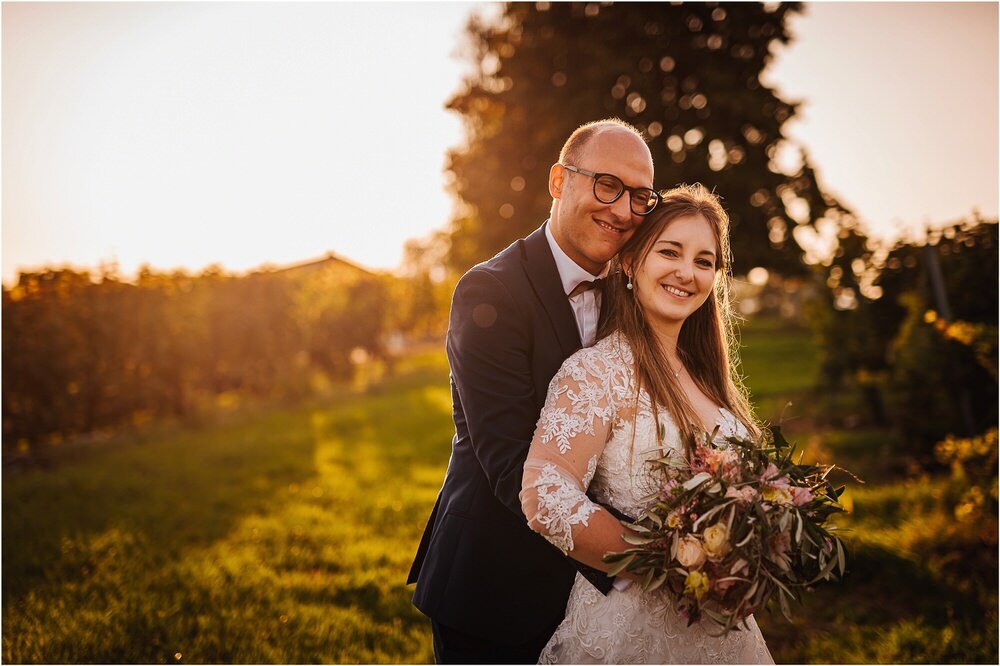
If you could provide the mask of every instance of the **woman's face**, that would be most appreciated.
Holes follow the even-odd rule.
[[[716,243],[711,224],[702,214],[682,216],[668,223],[654,243],[632,279],[634,292],[649,321],[677,327],[706,302],[712,291],[718,259]]]

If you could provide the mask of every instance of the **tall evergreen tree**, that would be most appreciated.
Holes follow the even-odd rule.
[[[758,4],[508,3],[498,22],[471,21],[468,30],[476,69],[448,105],[463,117],[468,142],[448,155],[453,189],[462,204],[452,226],[450,264],[459,271],[488,257],[538,225],[547,216],[550,200],[546,186],[547,173],[566,137],[580,124],[607,116],[619,116],[645,131],[656,167],[656,186],[663,189],[679,183],[702,182],[722,196],[733,221],[733,243],[737,274],[758,265],[790,275],[806,271],[791,231],[798,225],[813,225],[827,213],[836,218],[847,211],[820,190],[806,156],[795,173],[784,173],[775,161],[785,139],[782,128],[797,108],[760,81],[775,42],[788,43],[787,17],[801,10],[800,2],[768,6]]]

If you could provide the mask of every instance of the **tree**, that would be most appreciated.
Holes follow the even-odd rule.
[[[841,244],[847,251],[834,259],[826,279],[827,289],[812,304],[809,320],[819,341],[822,380],[825,389],[860,388],[875,420],[888,420],[902,437],[905,453],[931,461],[935,444],[948,434],[974,436],[997,422],[996,342],[997,318],[998,227],[996,219],[985,219],[975,214],[941,229],[928,229],[914,237],[901,239],[893,247],[869,250],[855,232]],[[936,297],[928,264],[932,251],[938,258],[950,319],[946,318]]]
[[[822,192],[805,154],[793,170],[778,163],[791,147],[781,130],[797,109],[760,81],[775,42],[788,43],[787,16],[802,10],[799,2],[768,6],[753,4],[544,3],[507,3],[499,22],[488,24],[474,18],[467,27],[476,69],[447,106],[462,115],[468,144],[449,152],[450,185],[462,204],[452,224],[449,264],[458,271],[486,258],[537,226],[546,216],[551,201],[544,183],[563,142],[578,125],[603,117],[619,116],[645,132],[656,167],[656,187],[664,188],[683,182],[701,182],[721,195],[733,221],[732,235],[737,274],[759,265],[788,275],[806,272],[791,232],[798,225],[811,226],[829,213],[834,220],[847,212],[837,201]]]

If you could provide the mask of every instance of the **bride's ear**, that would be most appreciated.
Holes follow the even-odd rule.
[[[619,262],[622,271],[628,279],[634,276],[633,269],[634,264],[630,257],[620,256],[619,258]]]

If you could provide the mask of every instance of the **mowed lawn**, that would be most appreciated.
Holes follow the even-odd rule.
[[[451,430],[447,369],[440,354],[409,359],[393,382],[324,406],[250,414],[229,425],[167,431],[142,440],[120,442],[56,469],[5,476],[3,487],[3,659],[7,662],[259,662],[282,663],[347,662],[431,662],[430,634],[421,615],[410,604],[404,576],[446,468]]]
[[[441,351],[406,358],[391,378],[359,390],[344,389],[336,399],[301,407],[256,409],[200,427],[160,426],[80,452],[54,467],[3,475],[3,660],[9,662],[299,662],[431,662],[429,625],[412,606],[405,576],[448,462],[451,428],[447,368]],[[853,513],[844,520],[853,557],[848,581],[812,594],[793,625],[763,612],[758,618],[777,661],[996,662],[996,557],[967,539],[956,548],[948,513],[938,505],[950,490],[943,479],[904,480],[884,459],[885,433],[836,431],[816,426],[816,357],[807,333],[761,319],[743,329],[744,371],[762,416],[776,420],[783,410],[793,440],[800,436],[810,457],[836,460],[866,474],[867,485],[848,491]]]

